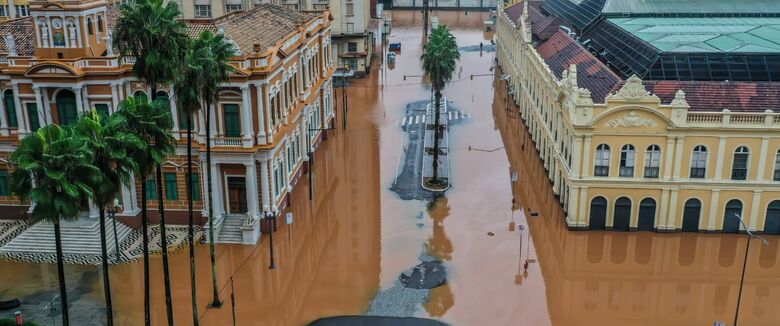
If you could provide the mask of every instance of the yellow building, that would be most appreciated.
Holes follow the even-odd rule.
[[[576,24],[572,28],[558,24],[550,27],[549,22],[560,18],[545,15],[539,3],[521,2],[506,8],[499,8],[497,27],[497,59],[506,85],[526,126],[566,214],[566,224],[573,229],[589,229],[738,232],[741,228],[739,217],[753,230],[780,234],[780,113],[772,112],[780,107],[780,83],[758,79],[737,82],[717,79],[713,70],[711,80],[678,81],[653,78],[652,72],[640,79],[631,71],[613,69],[619,64],[608,61],[608,65],[590,51],[599,44],[588,45],[598,37],[593,34],[576,34]]]
[[[307,151],[317,148],[324,129],[330,125],[334,117],[331,78],[333,72],[330,39],[330,17],[328,12],[304,13],[264,3],[251,10],[209,20],[186,21],[191,37],[205,30],[224,34],[233,45],[237,54],[228,61],[234,69],[211,110],[211,139],[207,140],[205,134],[205,111],[200,111],[193,121],[195,162],[193,175],[186,176],[186,121],[177,108],[169,85],[158,85],[157,98],[169,98],[174,124],[172,132],[179,143],[176,153],[163,163],[163,194],[152,190],[148,195],[150,211],[156,211],[157,196],[164,196],[167,215],[173,224],[187,221],[186,191],[188,180],[198,186],[193,190],[196,210],[204,210],[205,174],[210,172],[214,181],[214,217],[219,241],[255,244],[259,236],[259,218],[269,212],[277,214],[284,209],[307,161]],[[107,7],[105,0],[75,0],[59,3],[32,1],[31,16],[0,22],[0,90],[3,96],[0,107],[0,211],[4,218],[24,218],[30,203],[21,202],[8,191],[8,176],[12,167],[6,158],[22,138],[44,124],[69,124],[86,110],[95,109],[109,115],[117,110],[122,99],[132,96],[147,96],[152,89],[132,74],[133,57],[120,58],[113,45],[111,30],[117,17],[115,10]],[[132,226],[139,226],[140,178],[134,186],[124,187],[121,197],[123,221]],[[212,144],[212,165],[205,164],[205,146],[208,140]],[[88,216],[97,216],[97,208],[91,205]]]

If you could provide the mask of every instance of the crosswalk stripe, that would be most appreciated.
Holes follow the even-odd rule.
[[[406,126],[407,122],[407,117],[404,117],[402,121],[403,121],[402,124],[402,126]]]
[[[415,116],[415,122],[413,123],[418,124],[420,119],[420,115],[416,115],[418,116]]]
[[[426,115],[422,116],[422,123],[425,124],[426,120],[426,116],[424,116]]]

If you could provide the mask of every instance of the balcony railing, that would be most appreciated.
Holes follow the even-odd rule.
[[[621,166],[619,169],[619,176],[622,177],[633,177],[634,173],[634,167],[629,167]]]
[[[659,176],[659,168],[657,167],[645,167],[644,172],[644,177],[647,178],[658,178]]]
[[[222,146],[237,147],[241,147],[243,143],[242,142],[242,137],[237,137],[217,136],[213,136],[212,139],[212,146]]]
[[[769,110],[762,112],[732,112],[728,110],[724,110],[721,112],[688,112],[686,121],[689,126],[696,127],[731,127],[735,128],[756,127],[780,127],[780,113],[776,113]]]

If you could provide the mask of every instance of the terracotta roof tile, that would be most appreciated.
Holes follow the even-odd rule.
[[[14,38],[17,54],[20,56],[31,56],[34,54],[35,46],[35,34],[32,17],[26,17],[7,21],[0,24],[0,53],[8,53],[8,50],[5,38],[6,35],[11,34]]]
[[[270,4],[262,4],[248,11],[228,15],[212,20],[187,20],[188,32],[193,38],[206,29],[216,33],[221,28],[226,35],[236,43],[242,52],[247,53],[253,50],[254,44],[259,44],[261,48],[266,49],[274,44],[285,36],[317,16]]]
[[[621,79],[604,64],[596,58],[573,39],[564,30],[560,30],[555,33],[545,42],[537,46],[537,51],[557,77],[561,78],[564,70],[568,69],[571,64],[577,65],[577,77],[579,86],[587,89],[591,92],[592,100],[596,103],[603,103],[604,99]]]
[[[675,96],[677,90],[683,90],[691,111],[720,111],[726,109],[743,112],[762,112],[768,109],[780,113],[780,82],[733,82],[711,81],[642,81],[648,91],[659,97],[663,104],[669,104]],[[622,82],[614,86],[616,92],[623,84]]]
[[[511,20],[516,24],[517,24],[524,10],[524,6],[523,1],[518,1],[518,2],[508,7],[504,8],[504,11]]]
[[[559,30],[559,26],[564,25],[564,20],[555,16],[547,16],[542,13],[537,6],[531,5],[529,8],[529,15],[532,25],[532,34],[541,40],[548,40],[553,34]]]

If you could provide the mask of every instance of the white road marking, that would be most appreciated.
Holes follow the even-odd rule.
[[[413,123],[418,124],[420,119],[420,115],[416,115],[418,116],[415,116],[415,122]]]
[[[404,117],[402,121],[402,125],[401,123],[402,126],[406,126],[407,122],[407,117]]]
[[[426,121],[426,117],[424,114],[422,117],[422,122],[424,125]]]

